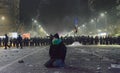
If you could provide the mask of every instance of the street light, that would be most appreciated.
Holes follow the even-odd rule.
[[[91,19],[91,23],[95,22],[93,21],[95,20]]]
[[[37,26],[40,28],[41,26],[42,25]]]
[[[105,13],[101,13],[100,16],[104,18],[105,20],[104,19],[105,23],[106,30],[107,32],[107,12],[103,12]]]
[[[82,26],[82,30],[84,34],[86,30],[84,29],[86,29],[86,25],[84,23]]]
[[[102,13],[101,12],[100,16],[103,17],[108,13],[106,12]]]
[[[82,26],[83,27],[85,27],[84,23]]]
[[[32,27],[32,33],[33,31],[34,24],[38,25],[37,24],[37,20],[36,20],[32,18],[32,24],[33,22]]]
[[[97,22],[95,17],[94,19],[91,19],[90,23],[91,25],[89,26],[93,26],[89,29],[92,31],[96,32],[96,26]]]
[[[5,20],[5,17],[3,16],[2,15],[1,20]]]
[[[34,20],[34,23],[37,23],[37,20]]]
[[[101,13],[100,16],[103,17],[106,15],[103,13]]]

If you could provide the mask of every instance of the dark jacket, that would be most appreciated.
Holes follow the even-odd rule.
[[[22,37],[19,35],[17,38],[18,43],[19,42],[22,42]]]
[[[5,37],[4,42],[7,43],[8,43],[8,36],[6,34]]]
[[[61,39],[57,39],[58,42],[57,43],[55,39],[55,42],[53,39],[51,46],[50,44],[50,48],[49,52],[50,58],[55,59],[62,59],[64,61],[65,60],[66,52],[67,48],[66,47],[62,41]],[[55,45],[55,43],[56,43],[56,44]]]

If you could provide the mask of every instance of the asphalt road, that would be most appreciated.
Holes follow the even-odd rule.
[[[88,46],[67,46],[67,52],[66,61],[66,66],[61,68],[48,68],[44,67],[44,63],[48,60],[49,60],[48,52],[49,48],[49,46],[37,47],[25,47],[22,49],[10,48],[12,49],[5,50],[1,48],[0,51],[0,73],[120,73],[120,47],[119,45],[109,46],[110,45],[104,46],[106,45],[99,46],[91,45],[93,46],[86,45]]]

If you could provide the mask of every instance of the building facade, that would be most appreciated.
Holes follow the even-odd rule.
[[[2,35],[6,33],[12,32],[16,32],[17,30],[18,25],[16,24],[19,24],[19,5],[20,1],[19,3],[20,0],[0,0],[0,35]]]

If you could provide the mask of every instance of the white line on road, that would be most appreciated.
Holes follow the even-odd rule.
[[[21,60],[25,58],[38,52],[43,49],[39,49],[39,50],[33,52],[20,58],[19,58],[16,60],[2,67],[0,67],[0,71],[1,71],[6,68],[19,61],[20,60]],[[45,49],[47,47],[42,48]]]

